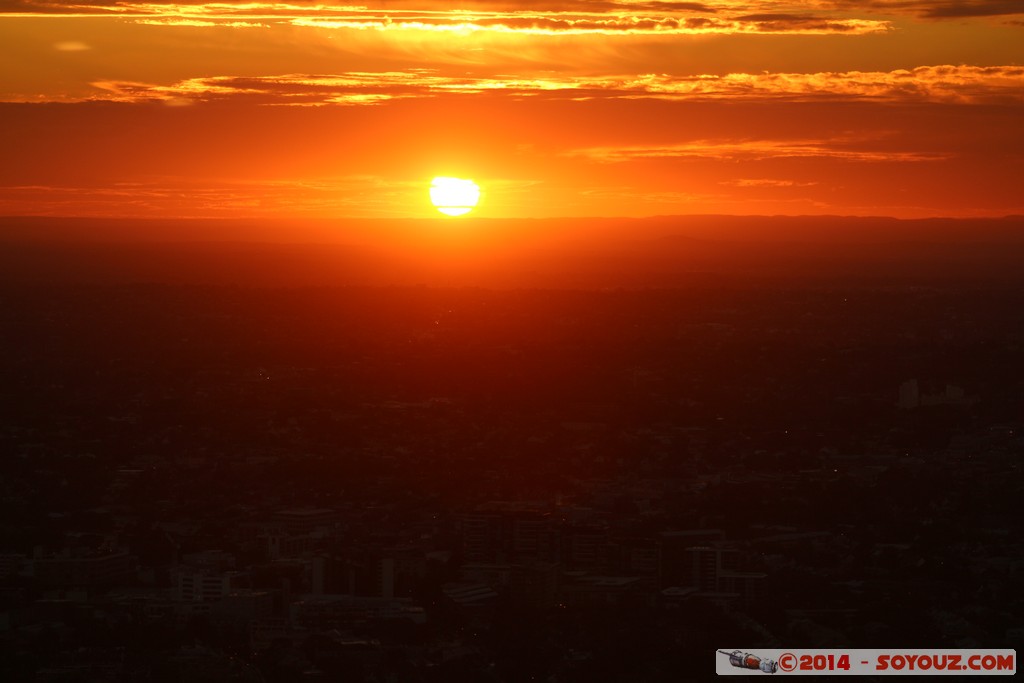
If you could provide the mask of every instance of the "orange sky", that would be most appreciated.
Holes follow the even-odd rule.
[[[672,2],[621,0],[536,0],[439,3],[395,0],[359,5],[241,2],[193,3],[0,0],[0,214],[118,216],[433,217],[426,190],[435,174],[474,178],[486,193],[475,215],[492,217],[635,216],[693,213],[992,216],[1024,212],[1024,3],[1019,0],[847,0]]]

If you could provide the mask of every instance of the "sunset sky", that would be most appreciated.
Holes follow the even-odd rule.
[[[428,197],[429,181],[440,174],[476,180],[485,195],[475,214],[482,217],[631,216],[686,214],[997,216],[1024,212],[1024,6],[1022,0],[712,0],[705,2],[626,0],[522,0],[443,3],[413,0],[345,4],[242,2],[196,3],[0,0],[0,215],[179,217],[437,217]]]

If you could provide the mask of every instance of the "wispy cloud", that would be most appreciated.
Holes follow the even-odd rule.
[[[924,18],[935,19],[954,19],[1016,15],[1024,15],[1024,4],[1017,0],[867,0],[828,0],[816,4],[822,6],[845,10],[863,12],[884,12],[916,15]]]
[[[465,0],[454,10],[449,3],[427,0],[373,0],[351,4],[293,0],[289,2],[222,0],[218,2],[102,0],[67,2],[59,0],[0,0],[0,14],[14,15],[155,17],[203,19],[209,21],[262,19],[310,22],[385,30],[407,28],[471,26],[479,30],[515,30],[524,22],[536,22],[536,31],[691,31],[705,25],[707,30],[730,30],[767,32],[884,30],[890,25],[878,16],[909,15],[935,20],[1024,15],[1024,5],[1018,0],[718,0],[706,2],[684,2],[647,0]]]
[[[580,35],[584,34],[625,35],[774,34],[862,34],[884,32],[891,29],[890,22],[867,19],[832,19],[825,17],[780,15],[776,16],[761,15],[733,18],[718,16],[684,17],[644,15],[553,15],[535,13],[531,14],[452,15],[440,16],[397,16],[375,17],[363,15],[341,18],[296,18],[291,21],[294,25],[330,29],[395,30],[436,31],[461,33],[482,32],[516,33],[538,35]]]
[[[761,34],[862,34],[889,31],[892,27],[889,21],[818,10],[795,13],[771,11],[775,3],[626,2],[475,2],[456,10],[442,4],[392,2],[345,5],[263,2],[174,3],[144,2],[87,2],[72,4],[39,0],[9,0],[0,5],[0,13],[27,16],[115,16],[142,23],[187,26],[224,26],[246,28],[270,22],[325,29],[351,29],[380,31],[485,32],[563,35],[595,34],[608,35]],[[751,14],[751,7],[766,9]]]
[[[784,188],[809,187],[820,184],[812,181],[797,181],[785,179],[753,178],[755,179],[738,179],[720,182],[719,184],[729,186],[747,188]]]
[[[220,19],[216,20],[204,19],[168,17],[158,17],[154,18],[134,19],[134,23],[145,25],[168,26],[207,27],[252,28],[268,28],[270,24],[261,22],[245,21],[236,21]]]
[[[995,102],[1024,102],[1024,67],[1010,66],[982,67],[945,65],[887,72],[824,72],[805,74],[732,74],[683,77],[657,74],[611,77],[579,77],[557,76],[476,78],[447,76],[428,69],[377,73],[355,72],[333,75],[292,74],[261,77],[220,76],[188,79],[167,86],[119,81],[99,81],[92,84],[103,92],[91,99],[131,102],[158,101],[173,104],[220,100],[245,101],[258,104],[315,106],[376,104],[397,99],[421,98],[455,94],[501,93],[517,97],[546,97],[575,99],[642,98],[685,100],[712,99],[840,99],[886,101],[918,101],[968,103]]]
[[[41,185],[0,185],[0,214],[9,213],[88,216],[95,215],[205,217],[242,215],[257,216],[288,215],[295,216],[342,215],[351,216],[376,215],[389,211],[394,212],[396,206],[409,206],[407,214],[416,216],[418,205],[410,201],[410,196],[425,195],[423,183],[354,175],[336,178],[250,181],[206,179],[199,181],[180,178],[157,178],[100,185],[51,184]]]
[[[858,148],[856,141],[816,140],[698,140],[681,144],[665,145],[598,147],[573,151],[569,155],[586,157],[597,161],[613,163],[647,159],[709,159],[732,162],[790,158],[805,159],[829,159],[856,162],[911,162],[934,161],[949,157],[945,154]]]

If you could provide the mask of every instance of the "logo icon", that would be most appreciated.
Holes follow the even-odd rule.
[[[774,674],[778,670],[778,665],[776,661],[768,658],[762,658],[752,654],[743,652],[736,650],[729,652],[722,650],[718,650],[719,653],[728,656],[730,664],[735,667],[754,670],[759,670],[765,673]]]

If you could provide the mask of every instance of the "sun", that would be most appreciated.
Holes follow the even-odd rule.
[[[430,197],[433,204],[441,213],[450,216],[460,216],[470,212],[479,202],[481,192],[479,187],[473,180],[442,176],[433,178],[430,190]]]

